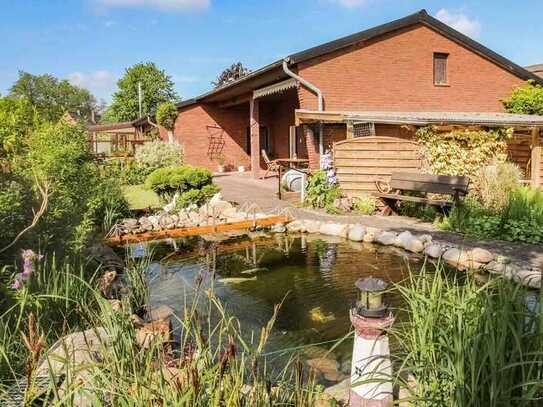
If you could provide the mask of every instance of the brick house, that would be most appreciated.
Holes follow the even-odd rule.
[[[309,159],[311,168],[318,167],[319,155],[334,143],[353,135],[353,126],[375,136],[409,137],[404,126],[382,119],[383,113],[406,112],[503,112],[500,100],[510,94],[512,88],[530,79],[543,84],[543,79],[501,56],[422,11],[417,13],[292,55],[263,67],[236,81],[178,104],[178,115],[174,130],[175,139],[184,146],[186,162],[215,170],[220,160],[232,169],[242,165],[252,169],[254,175],[259,176],[263,164],[260,152],[263,148],[273,158],[299,157]],[[351,120],[346,112],[380,112],[380,116],[364,123]],[[319,114],[338,114],[342,119],[320,121]]]
[[[543,78],[543,64],[533,64],[535,65],[526,66],[525,69]]]

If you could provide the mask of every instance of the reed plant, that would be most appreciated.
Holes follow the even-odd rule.
[[[160,337],[142,344],[137,332],[139,325],[134,323],[133,312],[149,299],[148,287],[145,283],[145,272],[149,265],[149,258],[127,260],[126,281],[136,293],[123,298],[121,310],[114,310],[111,303],[101,296],[97,275],[101,270],[89,274],[83,267],[75,267],[67,263],[59,265],[53,260],[42,263],[25,285],[14,292],[13,303],[3,314],[0,323],[0,400],[3,392],[26,379],[26,390],[22,387],[26,405],[43,403],[54,406],[76,406],[84,400],[98,406],[136,406],[147,405],[182,406],[262,406],[267,405],[312,406],[319,392],[312,374],[305,370],[301,362],[293,357],[279,372],[271,373],[268,369],[264,352],[279,306],[270,321],[257,333],[248,336],[236,319],[229,315],[213,292],[213,286],[204,289],[201,278],[197,280],[190,294],[182,298],[184,312],[174,321],[179,327],[179,336],[166,342]],[[81,364],[65,361],[61,377],[64,383],[58,388],[59,367],[53,368],[55,357],[50,357],[47,349],[63,335],[88,329],[95,330],[102,345],[92,350],[96,357]],[[38,389],[34,369],[45,360],[49,361],[50,382],[46,388]]]
[[[419,274],[411,274],[406,283],[395,286],[406,304],[406,320],[395,328],[395,335],[400,345],[401,352],[397,356],[399,360],[399,378],[411,375],[417,384],[403,382],[415,406],[427,406],[491,407],[496,406],[539,406],[543,404],[543,321],[541,301],[522,287],[501,278],[494,279],[483,285],[478,284],[472,275],[458,277],[447,275],[442,266],[438,266],[435,272],[429,273],[424,266]]]
[[[181,325],[181,336],[173,344],[166,344],[158,338],[143,348],[137,341],[136,332],[128,314],[114,313],[108,304],[103,304],[95,322],[106,329],[109,343],[101,349],[99,363],[87,367],[86,382],[82,385],[76,374],[70,383],[66,383],[66,398],[57,401],[60,405],[81,392],[96,405],[135,406],[149,405],[186,406],[265,406],[275,405],[296,406],[313,406],[319,393],[313,378],[295,357],[275,376],[269,375],[263,351],[273,326],[276,314],[251,341],[246,341],[239,322],[227,314],[222,304],[214,295],[212,290],[200,290],[176,322]],[[175,347],[174,351],[167,351],[169,345]]]

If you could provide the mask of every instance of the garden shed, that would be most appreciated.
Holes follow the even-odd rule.
[[[542,150],[543,142],[542,138],[543,116],[510,114],[506,113],[440,112],[362,112],[316,111],[297,109],[295,116],[297,126],[318,126],[320,122],[324,127],[324,138],[326,146],[333,152],[334,165],[341,188],[348,196],[356,196],[375,191],[375,181],[388,181],[393,171],[424,172],[425,160],[422,151],[422,145],[417,142],[417,130],[430,127],[438,136],[460,130],[483,131],[502,129],[510,132],[506,140],[507,159],[517,164],[522,171],[524,178],[523,182],[538,187],[543,186]]]

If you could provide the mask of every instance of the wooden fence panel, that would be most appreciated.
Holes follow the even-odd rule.
[[[350,139],[335,143],[333,149],[336,172],[340,187],[347,196],[358,196],[376,191],[375,182],[379,180],[389,182],[391,173],[396,171],[411,172],[421,172],[422,161],[419,145],[413,141],[392,137],[375,136]]]
[[[526,134],[518,132],[515,132],[514,136],[509,140],[507,141],[507,145],[509,160],[517,164],[522,171],[525,178],[530,179],[530,174],[531,146],[532,138],[531,134],[527,133]]]

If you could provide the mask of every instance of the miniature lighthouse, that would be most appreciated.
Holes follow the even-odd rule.
[[[377,407],[392,406],[393,400],[391,375],[392,371],[388,338],[383,332],[393,324],[394,317],[382,300],[384,291],[387,287],[386,283],[382,280],[371,277],[370,278],[360,279],[355,284],[361,293],[360,299],[355,307],[350,310],[350,318],[355,330],[354,348],[352,357],[350,403],[350,407]]]

